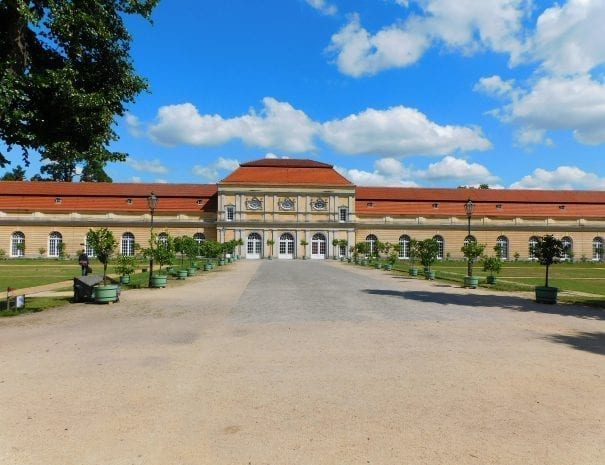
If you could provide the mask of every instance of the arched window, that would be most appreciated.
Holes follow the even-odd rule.
[[[84,251],[89,258],[92,258],[96,256],[96,253],[94,249],[88,242],[86,236],[84,241],[85,243]]]
[[[528,244],[529,246],[529,252],[528,256],[530,260],[536,260],[536,258],[533,252],[534,247],[537,245],[538,241],[538,237],[534,236],[530,237]]]
[[[49,235],[49,239],[48,256],[51,257],[59,257],[61,253],[62,236],[61,233],[54,231]]]
[[[500,258],[503,260],[508,260],[509,256],[509,241],[507,237],[505,236],[499,236],[496,241],[496,245],[500,248]]]
[[[463,245],[466,245],[472,242],[475,243],[477,242],[475,237],[471,235],[468,235],[464,240]]]
[[[592,247],[593,251],[592,258],[593,261],[602,261],[603,259],[603,239],[600,237],[595,237],[593,240]]]
[[[165,245],[167,245],[168,241],[168,235],[166,232],[162,232],[158,234],[158,244]]]
[[[16,257],[23,257],[25,250],[25,236],[23,232],[19,231],[14,231],[11,237],[11,256]]]
[[[326,245],[326,238],[322,233],[317,233],[313,235],[311,243],[311,258],[313,259],[317,258],[318,259],[322,259],[326,257],[327,246]]]
[[[368,256],[372,256],[375,254],[376,250],[376,244],[378,240],[376,236],[373,234],[371,234],[366,237],[365,241],[368,248]]]
[[[206,239],[204,234],[202,233],[195,233],[193,236],[194,240],[198,243],[198,245],[202,244]]]
[[[278,256],[281,258],[293,258],[294,252],[294,237],[289,233],[285,233],[280,236],[279,241],[279,251]]]
[[[121,254],[127,256],[133,256],[135,252],[135,237],[131,232],[127,232],[122,235],[121,242]]]
[[[573,256],[573,242],[572,238],[568,236],[564,236],[561,240],[563,247],[564,247],[564,251],[562,255],[562,259],[566,261],[571,261],[571,260]]]
[[[437,258],[441,261],[444,257],[444,240],[442,236],[438,235],[437,235],[432,238],[437,242],[438,246],[438,253]]]
[[[247,254],[247,258],[260,258],[262,247],[262,239],[259,233],[251,233],[248,237],[246,247]]]
[[[401,235],[399,238],[399,250],[398,257],[401,259],[409,259],[410,251],[410,237],[407,235]]]

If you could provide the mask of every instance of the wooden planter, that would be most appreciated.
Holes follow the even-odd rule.
[[[189,268],[188,267],[187,272],[188,276],[194,276],[197,270],[197,268],[193,267]]]
[[[155,274],[151,276],[151,287],[154,288],[162,288],[166,287],[167,283],[167,275],[163,275]]]
[[[544,286],[535,286],[535,292],[536,302],[540,303],[553,304],[557,304],[557,298],[558,288],[549,286],[548,287]]]
[[[409,268],[408,272],[410,276],[414,276],[414,277],[418,275],[418,269],[416,268]]]
[[[477,288],[478,286],[479,278],[474,276],[465,276],[464,279],[464,287],[473,288]]]
[[[94,287],[94,299],[95,303],[110,303],[118,301],[119,290],[119,286],[116,284],[110,284],[106,285],[98,285]]]
[[[177,279],[183,280],[184,278],[185,280],[188,275],[188,271],[186,269],[182,270],[177,270],[177,276],[176,274]]]
[[[129,275],[121,275],[119,279],[121,284],[129,284],[131,279]]]
[[[486,280],[487,284],[496,284],[497,280],[496,276],[490,276],[492,275],[488,276],[487,275]]]

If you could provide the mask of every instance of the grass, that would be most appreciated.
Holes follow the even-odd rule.
[[[69,297],[26,297],[25,307],[21,309],[15,309],[12,302],[11,305],[11,309],[7,311],[6,304],[6,300],[0,302],[0,317],[8,317],[15,316],[27,313],[34,313],[69,303],[72,299]]]

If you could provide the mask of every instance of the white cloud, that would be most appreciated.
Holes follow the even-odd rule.
[[[128,112],[127,112],[124,117],[128,132],[135,137],[140,137],[144,134],[141,127],[141,123],[139,119],[134,115]]]
[[[601,177],[596,174],[586,172],[579,168],[574,166],[561,166],[552,171],[539,168],[533,171],[531,175],[527,175],[517,182],[512,184],[509,188],[524,189],[567,189],[571,190],[578,189],[600,190],[605,189],[605,177]]]
[[[313,138],[319,127],[304,112],[295,109],[290,104],[278,101],[268,96],[263,101],[264,107],[258,115],[254,110],[243,116],[227,119],[217,115],[201,115],[193,104],[189,103],[161,107],[158,111],[157,122],[150,127],[149,132],[152,139],[158,143],[170,146],[185,144],[204,146],[213,146],[222,144],[234,139],[239,139],[248,145],[267,148],[274,148],[297,153],[314,150]]]
[[[276,154],[271,152],[267,152],[264,158],[271,159],[287,159],[291,158],[289,156],[279,155]]]
[[[128,165],[136,171],[151,172],[149,173],[163,174],[168,172],[168,169],[163,165],[159,159],[147,160],[138,160],[131,158],[127,158],[126,163]]]
[[[133,176],[132,178],[131,176],[130,182],[137,183],[142,183],[142,178],[138,176]]]
[[[504,81],[500,76],[494,75],[493,76],[480,78],[473,88],[475,91],[482,92],[493,97],[504,98],[515,96],[514,84],[515,86],[515,80],[510,80]]]
[[[342,73],[355,77],[374,74],[385,69],[405,67],[418,61],[428,48],[435,43],[441,43],[448,48],[461,50],[466,53],[484,49],[510,53],[513,58],[521,54],[522,46],[519,37],[522,31],[522,20],[527,13],[531,0],[415,0],[422,14],[411,15],[405,20],[384,27],[373,35],[361,26],[360,18],[357,14],[351,15],[348,23],[342,29],[332,36],[328,51],[335,53],[337,66]],[[409,2],[397,1],[404,7]]]
[[[438,162],[429,165],[427,169],[413,169],[404,165],[401,161],[393,158],[385,158],[374,161],[374,171],[367,171],[356,169],[348,169],[340,167],[334,168],[355,184],[365,186],[388,186],[411,187],[418,186],[417,180],[428,181],[432,186],[436,183],[442,184],[467,185],[477,185],[485,183],[498,187],[497,182],[499,178],[491,174],[485,166],[475,163],[470,163],[465,160],[447,156]]]
[[[218,182],[226,172],[232,171],[238,168],[240,163],[238,160],[219,157],[217,160],[207,165],[195,165],[192,170],[194,174],[202,178],[208,182]]]
[[[307,3],[312,7],[327,15],[333,15],[337,13],[337,7],[331,4],[324,0],[306,0]]]
[[[441,126],[431,121],[422,113],[415,109],[399,106],[384,111],[371,109],[339,120],[335,120],[325,123],[321,132],[323,140],[340,152],[348,154],[374,153],[387,156],[424,155],[445,155],[456,151],[483,150],[491,149],[491,143],[482,134],[479,128],[447,125]]]
[[[524,57],[541,61],[544,68],[558,74],[581,74],[586,73],[605,62],[605,47],[602,46],[605,41],[605,3],[601,0],[568,0],[561,5],[557,4],[545,10],[538,18],[535,32],[526,45],[526,53]]]
[[[517,88],[509,91],[510,103],[493,113],[503,121],[516,124],[520,127],[517,137],[520,144],[530,144],[543,143],[552,146],[552,140],[546,136],[548,131],[569,130],[579,142],[591,145],[605,143],[605,87],[604,83],[593,80],[589,75],[571,77],[542,77],[528,90]],[[485,88],[481,81],[476,87]]]

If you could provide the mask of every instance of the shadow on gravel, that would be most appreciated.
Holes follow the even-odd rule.
[[[591,308],[561,304],[550,305],[546,304],[539,304],[526,298],[515,296],[459,294],[453,294],[442,292],[416,291],[398,291],[379,289],[365,289],[361,292],[376,295],[389,296],[423,302],[435,303],[445,305],[476,306],[500,308],[524,312],[532,312],[548,314],[555,314],[588,319],[601,320],[605,320],[605,311]]]
[[[580,350],[596,353],[596,354],[605,355],[605,333],[601,332],[582,332],[575,335],[553,335],[548,337],[548,340],[558,343],[565,344],[573,348]]]

